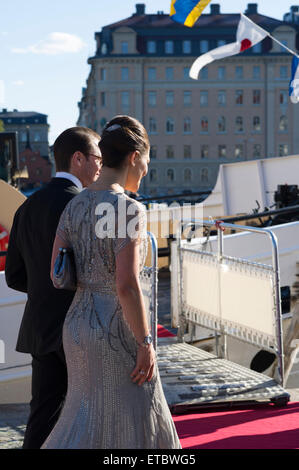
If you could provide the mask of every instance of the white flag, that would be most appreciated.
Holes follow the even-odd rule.
[[[190,71],[190,78],[197,79],[200,71],[203,67],[216,60],[235,55],[253,46],[263,40],[269,33],[257,25],[244,15],[241,13],[241,18],[238,26],[236,42],[219,47],[210,51],[209,52],[198,57],[192,65]]]

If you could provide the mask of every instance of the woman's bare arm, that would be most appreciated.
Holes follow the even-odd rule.
[[[145,336],[149,335],[149,330],[146,311],[142,292],[139,280],[139,244],[135,241],[126,245],[119,253],[116,257],[116,284],[117,292],[124,316],[132,331],[139,345],[137,355],[136,365],[131,374],[132,381],[142,385],[146,380],[150,381],[154,375],[155,353],[152,344],[146,347],[141,345]]]

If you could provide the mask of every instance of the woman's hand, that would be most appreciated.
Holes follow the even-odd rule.
[[[152,344],[148,346],[144,346],[140,345],[138,348],[137,355],[136,367],[135,368],[130,375],[134,383],[138,383],[138,385],[142,385],[146,380],[149,381],[153,378],[154,368],[156,360],[156,356],[155,351]]]

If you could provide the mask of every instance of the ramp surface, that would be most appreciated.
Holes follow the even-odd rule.
[[[186,343],[176,343],[174,338],[160,338],[158,342],[158,364],[164,392],[171,412],[182,412],[190,408],[207,406],[249,402],[272,402],[278,405],[285,405],[289,400],[290,396],[274,379],[224,359],[219,359],[214,355]]]

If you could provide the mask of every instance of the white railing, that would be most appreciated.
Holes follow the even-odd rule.
[[[155,235],[151,232],[147,232],[151,242],[151,266],[147,267],[145,266],[141,272],[140,276],[141,282],[141,286],[144,298],[146,309],[148,316],[148,322],[150,326],[153,339],[153,344],[156,351],[157,349],[157,327],[158,317],[157,319],[158,311],[158,250],[157,241]]]
[[[278,371],[282,387],[284,380],[283,349],[278,251],[276,235],[268,229],[234,225],[229,223],[200,221],[184,224],[183,220],[178,228],[176,240],[176,247],[178,254],[178,264],[172,267],[172,272],[179,281],[178,296],[178,314],[179,338],[183,342],[186,323],[191,323],[212,329],[216,332],[216,341],[221,334],[221,342],[217,342],[217,354],[221,357],[227,358],[227,345],[226,336],[228,335],[258,346],[276,353],[278,357]],[[255,232],[267,236],[270,240],[272,248],[272,266],[224,255],[223,238],[223,228],[231,228],[235,230]],[[217,226],[218,246],[217,253],[211,253],[190,248],[187,243],[182,244],[182,227],[187,228],[193,225],[197,227],[204,226]]]

